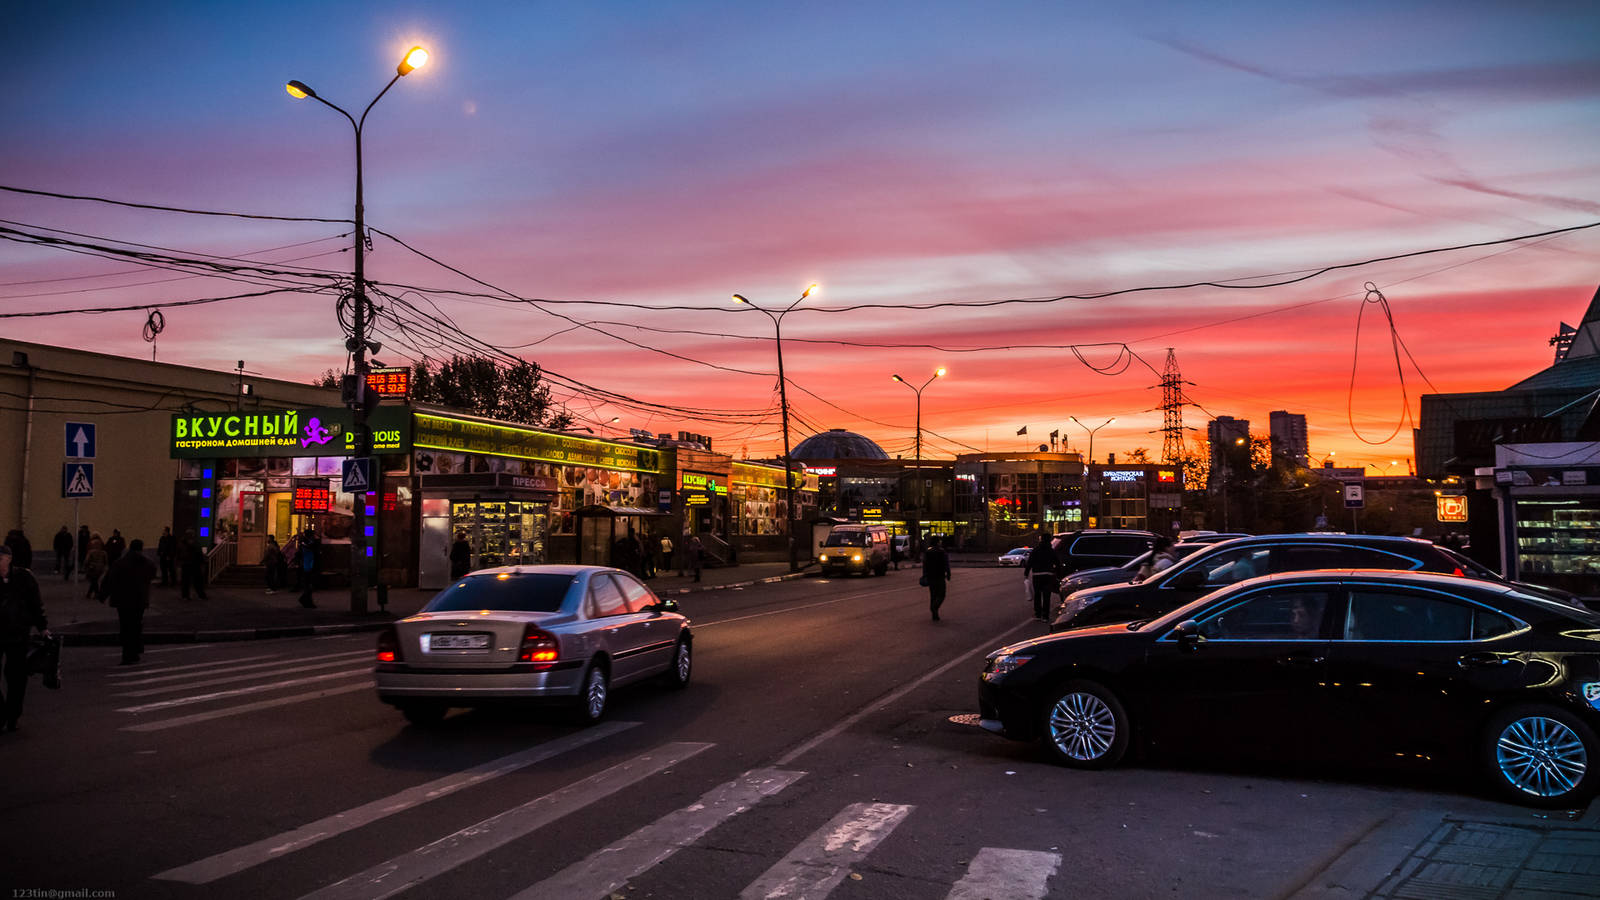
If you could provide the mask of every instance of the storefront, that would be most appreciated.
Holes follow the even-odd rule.
[[[1592,442],[1499,445],[1496,449],[1496,466],[1479,470],[1480,480],[1492,480],[1500,521],[1501,551],[1509,578],[1560,588],[1585,596],[1600,596],[1600,444]]]

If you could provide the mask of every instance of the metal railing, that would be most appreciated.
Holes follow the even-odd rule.
[[[727,565],[731,557],[731,549],[729,544],[718,536],[709,532],[701,532],[697,535],[701,540],[703,552],[708,560],[714,560],[716,565]]]
[[[207,583],[211,583],[224,571],[236,563],[237,546],[235,542],[223,539],[217,541],[207,553],[208,568],[207,577]]]

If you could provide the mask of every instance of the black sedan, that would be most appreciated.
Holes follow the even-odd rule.
[[[1531,805],[1568,807],[1596,794],[1600,782],[1600,615],[1511,587],[1449,575],[1342,569],[1269,576],[1242,582],[1152,621],[1087,628],[1013,644],[989,654],[980,684],[981,721],[984,728],[1018,740],[1041,739],[1058,762],[1077,768],[1104,768],[1116,764],[1131,747],[1188,754],[1255,753],[1282,760],[1323,759],[1342,763],[1463,760],[1481,765],[1499,794]]]

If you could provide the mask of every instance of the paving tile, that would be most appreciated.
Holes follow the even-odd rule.
[[[1600,883],[1600,848],[1581,852],[1550,852],[1549,847],[1552,842],[1547,842],[1533,854],[1525,865],[1526,869],[1538,871],[1592,876]]]
[[[1427,857],[1433,861],[1484,867],[1516,868],[1524,863],[1532,846],[1504,848],[1475,846],[1452,843],[1438,847]]]
[[[1410,881],[1445,885],[1452,885],[1464,888],[1489,888],[1497,891],[1509,885],[1518,870],[1511,867],[1496,867],[1430,862],[1421,869]]]
[[[1535,830],[1475,823],[1463,823],[1461,827],[1450,839],[1450,844],[1498,850],[1512,850],[1519,849],[1525,852],[1531,850],[1539,839],[1539,835]]]
[[[1512,893],[1519,898],[1523,896],[1525,891],[1546,891],[1570,897],[1600,897],[1600,880],[1589,874],[1578,874],[1537,871],[1523,871],[1518,874],[1514,882]]]

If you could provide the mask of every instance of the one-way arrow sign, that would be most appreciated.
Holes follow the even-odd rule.
[[[65,423],[66,456],[70,459],[92,459],[96,457],[96,425],[92,423],[69,422]]]

